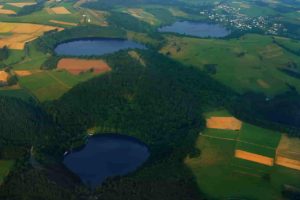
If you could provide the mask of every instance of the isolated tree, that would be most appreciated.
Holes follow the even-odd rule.
[[[2,47],[4,48],[0,48],[0,61],[2,61],[6,60],[9,56],[9,50],[7,46]]]

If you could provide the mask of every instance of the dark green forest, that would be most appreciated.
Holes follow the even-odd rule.
[[[192,175],[182,162],[186,155],[200,153],[193,147],[199,131],[204,128],[203,110],[222,105],[231,96],[232,92],[204,74],[192,68],[188,68],[159,54],[149,51],[139,51],[146,63],[146,66],[141,65],[138,61],[128,56],[127,50],[104,57],[113,69],[111,73],[88,81],[77,86],[58,100],[41,105],[46,112],[51,116],[51,120],[46,117],[48,123],[53,122],[52,127],[58,127],[54,130],[49,129],[43,137],[44,141],[35,146],[36,158],[41,162],[49,166],[49,160],[60,162],[64,151],[69,148],[73,148],[84,143],[87,128],[99,127],[100,133],[115,132],[132,136],[138,138],[147,144],[151,151],[151,157],[142,169],[137,171],[133,176],[108,181],[106,185],[98,189],[90,195],[102,196],[113,199],[118,199],[124,192],[126,188],[133,192],[124,194],[127,199],[137,199],[146,198],[145,191],[156,191],[147,199],[198,199],[202,196],[197,189]],[[25,190],[12,190],[12,188],[24,188],[26,184],[16,175],[12,175],[4,184],[3,195],[10,191],[21,196]],[[29,180],[46,185],[45,176],[27,166],[23,174],[35,174]],[[32,137],[30,134],[27,138],[40,138],[39,132],[34,132]],[[111,190],[115,191],[116,197],[112,196]],[[47,191],[54,188],[50,185]],[[26,123],[21,126],[26,127]]]

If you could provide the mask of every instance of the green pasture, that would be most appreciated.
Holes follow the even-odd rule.
[[[9,55],[8,59],[4,60],[3,63],[4,63],[8,66],[11,66],[21,61],[24,57],[24,52],[21,50],[14,50],[10,49],[9,51]]]
[[[22,60],[17,63],[11,66],[16,70],[38,70],[45,61],[47,59],[47,55],[44,54],[37,49],[34,42],[30,43],[29,43],[26,55],[24,51],[23,50],[22,57],[23,55]]]
[[[211,76],[220,81],[238,92],[243,93],[250,90],[258,92],[262,92],[270,96],[278,94],[288,90],[288,85],[292,85],[300,91],[300,80],[285,74],[277,69],[285,66],[292,61],[300,66],[300,57],[287,51],[273,43],[272,37],[252,34],[248,34],[239,38],[226,40],[218,39],[204,39],[187,37],[183,37],[167,35],[166,38],[168,41],[166,45],[161,49],[161,52],[174,58],[187,65],[191,65],[203,70],[205,64],[216,64],[217,73]]]
[[[29,76],[19,78],[19,82],[21,86],[30,91],[36,97],[41,101],[53,100],[58,98],[68,91],[74,86],[79,83],[95,76],[89,72],[79,75],[72,75],[66,71],[62,71],[54,70],[52,71],[40,71],[33,74]]]
[[[298,40],[288,38],[280,37],[275,37],[275,40],[281,45],[282,45],[287,48],[291,50],[296,52],[298,51],[300,55],[300,41]]]
[[[268,147],[275,148],[277,147],[281,137],[281,134],[278,132],[258,127],[250,124],[244,123],[243,122],[242,128],[240,132],[239,140],[246,141],[252,143],[254,143],[260,145],[264,145]]]

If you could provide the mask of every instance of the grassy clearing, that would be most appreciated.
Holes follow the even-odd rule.
[[[10,170],[13,166],[14,165],[14,161],[12,160],[0,160],[0,184],[2,184],[2,182],[3,182],[5,178],[8,174]]]
[[[287,90],[288,88],[287,84],[294,86],[300,91],[300,80],[283,73],[276,68],[285,67],[288,63],[293,62],[300,66],[300,57],[285,50],[272,42],[272,38],[268,36],[254,35],[250,34],[237,39],[224,40],[216,39],[205,39],[171,36],[167,36],[168,43],[161,50],[161,52],[170,56],[187,65],[192,65],[203,70],[206,64],[216,64],[217,73],[211,76],[228,86],[241,93],[251,90],[264,93],[270,96],[278,94]]]
[[[152,14],[145,11],[144,9],[140,8],[121,8],[120,11],[131,15],[132,16],[140,20],[150,24],[151,25],[156,25],[154,26],[160,25],[161,22],[153,15]]]

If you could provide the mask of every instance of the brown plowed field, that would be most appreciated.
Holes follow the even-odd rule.
[[[103,73],[111,70],[110,66],[104,61],[102,60],[92,60],[84,59],[66,58],[62,58],[58,63],[57,68],[60,69],[64,69],[71,73],[72,74],[76,75],[81,73],[82,72],[89,71],[87,70],[93,69],[95,74]]]
[[[240,130],[242,126],[242,122],[239,120],[233,117],[211,117],[206,120],[206,124],[207,128],[217,129],[232,130]]]

